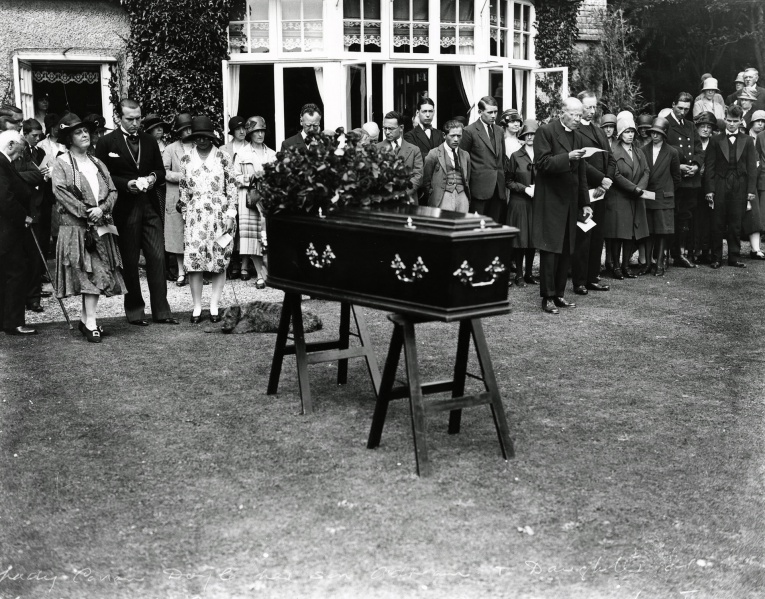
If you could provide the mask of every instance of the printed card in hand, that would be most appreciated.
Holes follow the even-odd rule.
[[[216,242],[220,247],[224,248],[228,246],[233,240],[233,236],[229,233],[225,233],[218,238]]]

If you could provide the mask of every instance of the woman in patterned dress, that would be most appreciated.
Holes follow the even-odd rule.
[[[210,321],[214,323],[220,322],[219,303],[225,281],[225,273],[232,254],[237,212],[237,190],[231,158],[226,152],[217,147],[219,142],[209,118],[202,116],[193,118],[190,139],[196,144],[192,151],[181,159],[182,173],[179,186],[181,210],[184,218],[184,267],[187,272],[193,301],[192,324],[201,322],[203,272],[211,273]]]
[[[265,288],[265,267],[263,261],[263,252],[266,236],[264,224],[264,216],[259,209],[250,209],[246,207],[247,192],[253,177],[262,177],[264,164],[272,162],[276,159],[276,152],[265,145],[264,141],[266,130],[266,123],[264,117],[254,116],[247,119],[245,139],[249,142],[246,151],[240,152],[234,165],[239,187],[238,207],[239,215],[239,248],[241,259],[241,279],[247,281],[250,277],[247,260],[251,261],[257,274],[256,287],[260,289]]]
[[[120,253],[113,234],[102,228],[113,224],[111,213],[117,198],[117,192],[106,166],[88,153],[92,123],[82,121],[73,113],[68,113],[59,124],[59,139],[70,150],[54,160],[51,177],[53,192],[57,200],[57,208],[60,215],[60,225],[56,250],[56,271],[54,284],[57,298],[62,298],[74,295],[82,295],[82,310],[79,329],[89,342],[100,343],[104,330],[96,323],[96,311],[100,295],[110,296],[123,294],[125,287],[121,272],[122,264]]]

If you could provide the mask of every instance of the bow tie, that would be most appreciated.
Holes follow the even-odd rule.
[[[432,129],[432,125],[427,125],[421,124],[421,126],[424,130],[428,130]]]
[[[139,136],[137,133],[133,134],[129,134],[123,131],[123,133],[126,139],[130,142],[134,144],[138,144],[139,142]]]

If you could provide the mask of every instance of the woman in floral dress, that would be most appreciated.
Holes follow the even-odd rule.
[[[216,323],[220,321],[219,303],[225,281],[225,275],[234,246],[233,238],[237,213],[237,188],[231,157],[224,151],[218,148],[219,142],[209,118],[201,116],[193,119],[190,139],[194,141],[195,148],[181,159],[182,173],[179,186],[181,210],[185,220],[184,233],[184,267],[188,275],[193,303],[191,323],[196,324],[201,321],[203,272],[211,273],[210,321]]]

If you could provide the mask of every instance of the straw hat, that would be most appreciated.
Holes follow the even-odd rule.
[[[703,81],[703,86],[701,90],[703,92],[710,90],[713,90],[719,93],[718,82],[714,77],[710,77]]]
[[[637,131],[637,127],[634,120],[634,117],[631,112],[627,111],[622,111],[616,117],[617,121],[616,128],[616,138],[618,139],[625,130],[632,129]]]
[[[744,100],[755,101],[758,99],[756,93],[749,88],[743,88],[737,96],[738,100]]]

